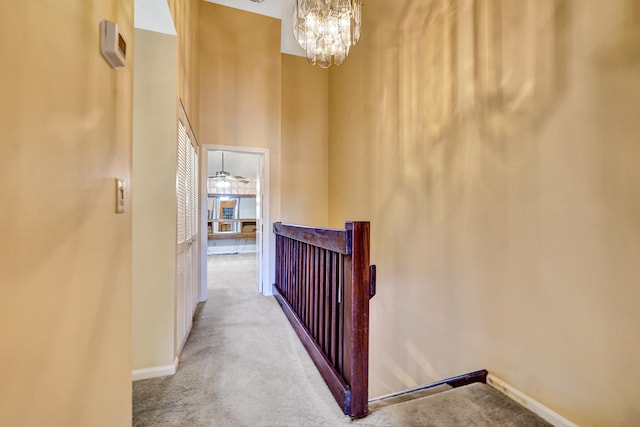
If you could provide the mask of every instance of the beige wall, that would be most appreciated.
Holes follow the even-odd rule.
[[[272,222],[280,220],[281,206],[281,84],[280,21],[275,19],[246,12],[210,3],[202,2],[200,9],[200,143],[241,147],[264,148],[269,149],[270,175],[269,190],[270,218]],[[271,225],[265,223],[265,229],[270,233]],[[274,262],[272,249],[270,265]]]
[[[636,306],[640,298],[640,167],[640,120],[640,8],[637,1],[586,2],[557,0],[512,2],[484,1],[370,1],[365,4],[365,34],[343,66],[332,69],[330,93],[330,223],[339,227],[347,218],[372,220],[372,262],[378,264],[378,294],[371,304],[371,396],[381,395],[483,367],[582,426],[633,426],[639,419],[640,312]]]
[[[175,188],[177,159],[176,140],[177,131],[176,127],[177,41],[175,36],[135,29],[136,53],[134,80],[133,172],[133,369],[168,367],[174,363],[175,278],[176,254],[176,192]]]
[[[201,143],[209,144],[267,148],[272,149],[272,161],[279,164],[280,154],[281,86],[281,56],[279,51],[280,21],[271,18],[205,2],[200,7],[200,77],[200,99]]]
[[[200,143],[205,144],[269,149],[270,167],[270,213],[272,222],[279,221],[310,225],[327,226],[328,219],[328,72],[307,65],[306,59],[280,54],[280,21],[275,19],[205,2],[200,7]],[[271,224],[264,226],[271,237]]]
[[[167,0],[170,8],[177,35],[178,51],[178,98],[182,103],[197,140],[199,135],[199,105],[200,91],[199,87],[200,81],[199,73],[200,69],[199,60],[199,26],[200,22],[199,13],[203,0]]]
[[[287,223],[326,227],[328,223],[328,114],[329,74],[326,70],[310,66],[305,58],[283,54],[282,61],[282,222]]]
[[[3,59],[0,84],[3,101],[0,107],[0,223],[2,243],[0,252],[0,426],[123,426],[131,424],[131,209],[130,198],[132,106],[132,62],[122,69],[112,70],[99,53],[99,24],[101,16],[117,22],[128,45],[128,58],[133,54],[133,0],[70,0],[63,3],[43,0],[37,7],[27,2],[1,2],[0,7],[0,49]],[[126,180],[126,214],[115,214],[115,177]]]
[[[157,369],[153,375],[161,374],[171,368],[178,356],[175,352],[176,230],[176,200],[175,187],[177,156],[177,124],[180,100],[197,137],[199,116],[199,15],[200,0],[169,0],[168,2],[177,36],[172,36],[136,29],[136,39],[139,55],[136,59],[135,88],[134,171],[133,263],[133,369]],[[147,375],[139,370],[136,375]]]

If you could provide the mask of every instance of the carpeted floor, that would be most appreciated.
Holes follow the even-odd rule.
[[[489,386],[478,384],[390,405],[378,401],[372,406],[370,416],[353,422],[343,415],[274,299],[262,296],[257,291],[255,276],[255,254],[209,255],[209,301],[198,308],[192,332],[180,358],[178,372],[174,376],[134,382],[133,388],[133,425],[137,427],[150,426],[203,426],[336,426],[353,424],[363,426],[549,426],[545,422]]]
[[[255,278],[255,254],[209,255],[209,300],[198,309],[191,334],[181,356],[176,376],[134,382],[133,426],[230,426],[329,425],[346,420],[340,411],[275,300],[258,294]]]

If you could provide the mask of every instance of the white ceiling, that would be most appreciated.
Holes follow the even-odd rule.
[[[248,178],[255,179],[257,175],[258,163],[260,154],[243,153],[224,151],[224,170],[234,175],[239,175]],[[222,170],[221,159],[221,151],[211,150],[208,153],[208,175],[211,176],[215,175],[216,171]]]
[[[205,0],[214,3],[259,14],[276,18],[281,19],[283,18],[285,13],[290,15],[293,7],[293,0],[264,0],[261,4],[250,0]]]
[[[175,29],[168,4],[166,0],[136,0],[134,3],[134,24],[135,28],[172,35],[176,35]]]
[[[293,36],[292,26],[293,0],[264,0],[261,4],[250,0],[204,0],[217,4],[279,19],[282,21],[281,30],[281,52],[299,56],[305,56],[304,52],[297,43]],[[136,28],[174,35],[176,34],[168,5],[166,0],[135,0],[134,5],[134,24]]]

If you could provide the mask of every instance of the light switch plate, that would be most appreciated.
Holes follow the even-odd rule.
[[[124,195],[125,189],[125,184],[124,180],[116,178],[116,213],[125,213],[125,199]]]

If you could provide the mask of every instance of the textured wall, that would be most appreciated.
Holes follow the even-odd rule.
[[[0,2],[0,51],[4,57],[0,85],[4,101],[0,107],[0,227],[3,243],[0,250],[0,426],[125,426],[131,423],[131,186],[133,50],[133,0],[71,0],[63,2],[48,1],[37,2]],[[102,16],[117,23],[128,44],[128,67],[113,71],[99,53],[99,23]],[[127,185],[125,214],[115,214],[115,177],[124,179]]]
[[[369,0],[364,7],[363,39],[343,65],[330,71],[330,223],[339,227],[347,218],[372,220],[372,262],[378,264],[378,294],[371,304],[371,395],[375,396],[481,368],[486,369],[583,426],[632,426],[640,419],[638,399],[640,346],[638,301],[640,297],[640,167],[640,120],[640,9],[637,1],[594,2],[556,0],[534,1],[399,1]]]

